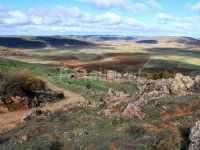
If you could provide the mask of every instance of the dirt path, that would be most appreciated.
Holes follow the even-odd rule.
[[[69,91],[65,90],[54,85],[48,82],[48,87],[53,90],[58,91],[63,91],[66,98],[64,100],[54,103],[50,103],[48,104],[44,107],[41,109],[46,110],[55,111],[60,109],[64,107],[64,106],[69,104],[72,105],[82,102],[86,101],[85,100],[84,97],[83,97],[80,95],[76,93]]]
[[[48,104],[41,108],[43,110],[49,110],[53,112],[61,109],[65,106],[71,104],[69,105],[74,105],[85,100],[82,96],[76,93],[69,91],[66,90],[58,87],[48,82],[48,86],[53,90],[58,91],[63,91],[66,98],[64,100],[54,103],[52,103]],[[17,111],[13,112],[5,113],[0,114],[0,133],[4,132],[15,127],[16,125],[22,121],[23,120],[21,120],[25,113],[26,113],[30,110],[25,110],[23,111]]]

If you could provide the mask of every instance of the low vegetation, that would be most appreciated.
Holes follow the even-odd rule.
[[[143,75],[148,79],[156,80],[159,79],[163,79],[174,78],[176,76],[176,72],[174,71],[160,71],[160,72],[146,73]]]
[[[55,100],[64,98],[64,95],[61,93],[59,93],[48,88],[46,82],[36,77],[29,71],[17,71],[19,72],[13,71],[6,71],[8,72],[4,72],[0,73],[0,78],[1,76],[0,82],[0,92],[1,98],[0,100],[8,109],[14,111],[12,110],[21,109],[27,107],[27,108],[40,106],[42,103],[46,103],[48,101],[55,101]]]
[[[22,121],[14,128],[6,132],[0,133],[0,149],[5,150],[65,150],[63,149],[103,150],[187,150],[190,144],[190,129],[200,117],[200,102],[199,87],[196,82],[199,78],[195,78],[200,72],[197,62],[199,62],[199,52],[185,51],[173,48],[169,49],[151,49],[151,46],[155,44],[159,47],[160,41],[148,40],[140,41],[139,43],[132,41],[123,45],[118,42],[101,46],[97,46],[87,42],[57,37],[36,37],[22,40],[34,42],[39,41],[48,43],[53,47],[59,47],[59,49],[33,49],[27,52],[32,56],[28,59],[36,59],[36,63],[24,62],[19,61],[25,56],[17,56],[0,58],[0,110],[3,103],[8,109],[8,113],[13,114],[9,111],[21,112],[21,110],[34,108],[40,106],[45,102],[54,102],[63,98],[63,93],[55,91],[49,87],[47,83],[51,83],[60,89],[61,88],[67,92],[72,91],[79,95],[73,100],[73,96],[69,96],[72,103],[66,104],[60,109],[55,111],[47,110],[40,111],[41,108],[37,108],[35,112]],[[96,72],[106,70],[118,71],[121,80],[110,80],[106,78],[98,78],[98,80],[90,78],[83,78],[72,71],[77,70],[83,70],[87,73],[92,71]],[[78,65],[79,68],[74,68],[63,70],[64,64],[71,63],[71,60],[83,62],[84,65]],[[59,63],[43,65],[39,63],[38,59],[42,61],[50,60],[54,60]],[[193,56],[194,63],[178,59],[176,58],[188,58]],[[174,78],[180,71],[182,78],[176,82]],[[80,47],[88,44],[93,47],[90,50],[84,47],[77,48],[77,43]],[[1,48],[5,55],[7,50],[11,51],[15,53],[14,49]],[[124,81],[125,76],[130,73],[133,77]],[[69,43],[74,48],[64,47]],[[84,97],[81,103],[76,99]],[[171,58],[176,51],[178,56]],[[0,115],[5,114],[4,110],[0,111]],[[25,54],[27,50],[18,50]],[[173,82],[176,88],[171,90]],[[190,75],[190,77],[184,76],[181,74]],[[124,54],[120,52],[125,48]],[[141,74],[138,72],[142,66]],[[143,47],[146,42],[146,49]],[[136,75],[140,74],[141,78]],[[172,93],[175,89],[176,93]]]

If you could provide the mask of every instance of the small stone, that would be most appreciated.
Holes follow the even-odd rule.
[[[0,105],[0,113],[5,113],[9,112],[8,108],[2,105]]]
[[[123,112],[123,114],[122,114],[125,119],[131,118],[135,117],[142,118],[144,117],[144,113],[141,112],[141,110],[142,102],[140,101],[136,101],[136,102],[129,104],[128,105],[126,108]]]
[[[23,135],[21,138],[20,144],[21,143],[26,142],[28,140],[28,136],[27,135]]]
[[[39,119],[44,118],[50,115],[52,113],[49,111],[44,111],[39,109],[36,109],[32,110],[28,111],[30,112],[25,113],[21,120],[23,121],[21,122],[27,121],[33,119]]]

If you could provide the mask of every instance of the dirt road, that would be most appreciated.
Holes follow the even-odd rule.
[[[69,91],[66,90],[58,87],[48,82],[48,87],[52,89],[52,90],[59,91],[63,91],[66,98],[65,99],[55,103],[52,103],[48,104],[41,108],[43,110],[49,110],[53,112],[61,109],[67,105],[75,105],[79,103],[80,102],[84,102],[85,99],[80,95],[76,93]],[[17,124],[21,122],[23,120],[21,120],[25,113],[26,113],[31,110],[26,110],[22,111],[17,111],[13,112],[5,113],[0,114],[0,133],[1,133],[7,130],[14,128]]]

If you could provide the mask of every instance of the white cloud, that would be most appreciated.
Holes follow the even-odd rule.
[[[164,8],[160,5],[162,4],[160,4],[155,0],[147,0],[146,3],[151,7],[155,9],[162,10]]]
[[[96,15],[83,12],[76,7],[71,7],[58,6],[50,8],[43,8],[31,9],[27,11],[6,11],[4,16],[0,18],[0,25],[0,33],[10,32],[9,31],[5,29],[10,28],[11,33],[14,28],[15,33],[30,34],[30,32],[33,34],[41,34],[39,33],[48,34],[65,34],[73,32],[77,34],[80,32],[92,33],[111,34],[134,34],[134,32],[138,32],[139,29],[145,29],[145,26],[140,22],[133,18],[123,17],[117,14],[112,12],[108,12],[101,14]]]
[[[198,11],[199,13],[200,11],[200,1],[191,7],[193,8],[193,9]]]
[[[99,22],[102,22],[110,24],[120,24],[123,20],[120,16],[114,13],[111,13],[109,12],[104,14],[100,16],[99,17]]]
[[[200,17],[180,17],[176,16],[166,13],[158,13],[155,17],[155,19],[141,21],[133,17],[122,16],[111,11],[99,14],[95,14],[89,13],[82,11],[77,7],[73,7],[55,6],[57,7],[45,8],[40,8],[32,9],[24,11],[14,10],[10,11],[5,9],[0,9],[0,34],[24,34],[28,35],[31,34],[42,35],[53,34],[57,35],[70,34],[109,34],[118,35],[122,34],[131,35],[138,35],[163,34],[163,35],[171,33],[173,35],[177,33],[182,34],[191,34],[200,32],[200,29],[198,25],[200,21]]]
[[[37,25],[41,25],[43,22],[43,18],[38,16],[37,18],[37,16],[33,16],[31,19],[33,23]]]
[[[133,2],[130,0],[79,0],[93,6],[97,7],[98,8],[109,8],[114,7],[122,9],[127,11],[138,12],[150,9],[162,9],[162,7],[157,1],[153,0],[147,0],[140,2]]]
[[[185,22],[181,21],[183,22],[179,21],[181,22],[174,22],[174,26],[175,28],[181,30],[179,29],[184,30],[189,30],[193,28],[193,24],[189,22]]]
[[[162,23],[167,23],[172,21],[175,20],[175,17],[172,15],[165,13],[159,13],[156,15],[156,19]]]
[[[200,21],[200,17],[185,17],[175,16],[170,14],[164,13],[158,13],[155,18],[157,19],[157,21],[161,23],[159,26],[160,30],[162,30],[162,32],[170,33],[174,35],[176,34],[183,35],[188,35],[190,36],[198,31],[200,31],[200,29],[198,25]]]
[[[8,13],[8,17],[5,17],[3,20],[4,23],[9,25],[24,24],[28,22],[28,18],[25,13],[24,13],[20,11],[9,11]]]
[[[97,6],[95,7],[103,8],[107,8],[113,6],[120,6],[125,5],[131,2],[128,0],[82,0],[83,2],[87,2],[88,3]]]

